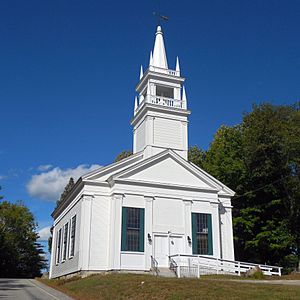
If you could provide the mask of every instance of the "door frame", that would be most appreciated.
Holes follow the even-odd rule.
[[[184,238],[185,234],[173,233],[170,231],[166,232],[153,232],[153,238],[152,249],[153,257],[156,258],[155,255],[155,238],[156,236],[167,237],[167,253],[168,259],[169,261],[170,251],[170,238],[174,237],[177,238],[182,238],[184,244]],[[184,249],[184,245],[183,243],[183,247]],[[180,254],[182,254],[181,252]]]

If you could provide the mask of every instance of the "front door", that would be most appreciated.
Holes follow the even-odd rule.
[[[170,252],[169,250],[170,255],[182,254],[184,253],[183,244],[183,237],[179,236],[172,236],[171,234],[170,239]]]
[[[158,263],[158,267],[168,267],[168,251],[169,253],[168,246],[168,236],[159,235],[155,235],[154,238],[154,256]]]
[[[179,236],[165,235],[155,235],[154,238],[154,256],[158,263],[158,267],[169,267],[169,255],[180,254],[184,253],[183,252],[183,238]]]

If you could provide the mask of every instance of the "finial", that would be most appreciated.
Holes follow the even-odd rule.
[[[153,64],[153,58],[152,51],[151,49],[150,53],[149,66],[152,66]]]
[[[183,86],[182,91],[182,108],[185,109],[187,108],[187,100],[186,95],[185,86]]]
[[[185,86],[183,86],[182,91],[182,101],[186,101],[187,99],[186,100],[186,95]]]
[[[140,78],[139,78],[140,80],[143,76],[143,66],[141,64],[140,71]]]
[[[177,55],[176,62],[176,68],[175,69],[178,74],[179,77],[180,75],[180,70],[179,59]]]

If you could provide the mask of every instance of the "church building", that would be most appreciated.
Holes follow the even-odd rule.
[[[171,257],[203,257],[227,260],[234,260],[231,198],[234,196],[234,192],[215,178],[188,160],[188,119],[190,112],[184,85],[185,78],[181,74],[178,57],[174,69],[169,69],[162,30],[159,25],[156,30],[154,48],[151,52],[149,65],[145,72],[141,67],[140,78],[136,88],[136,94],[132,121],[133,135],[133,155],[110,165],[102,167],[82,176],[65,199],[52,213],[54,219],[53,238],[50,267],[50,278],[80,274],[86,274],[109,271],[149,271],[154,268],[169,268],[174,262]]]

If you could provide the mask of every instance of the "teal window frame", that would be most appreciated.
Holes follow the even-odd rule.
[[[193,254],[200,255],[213,255],[213,248],[212,229],[212,216],[211,214],[193,213],[192,214],[192,248]],[[208,246],[207,253],[201,253],[199,248],[198,245],[198,237],[199,239],[201,235],[205,235],[207,234],[207,244]],[[200,227],[198,223],[200,219],[200,215],[208,217],[207,218],[207,233],[202,232],[199,231],[199,227]]]
[[[122,219],[121,240],[121,251],[136,252],[144,252],[144,208],[126,207],[122,207]],[[132,229],[128,227],[128,210],[131,209],[135,209],[139,210],[139,228],[134,229],[139,231],[138,236],[138,247],[135,249],[129,249],[128,240],[128,234],[131,229],[132,231]]]

